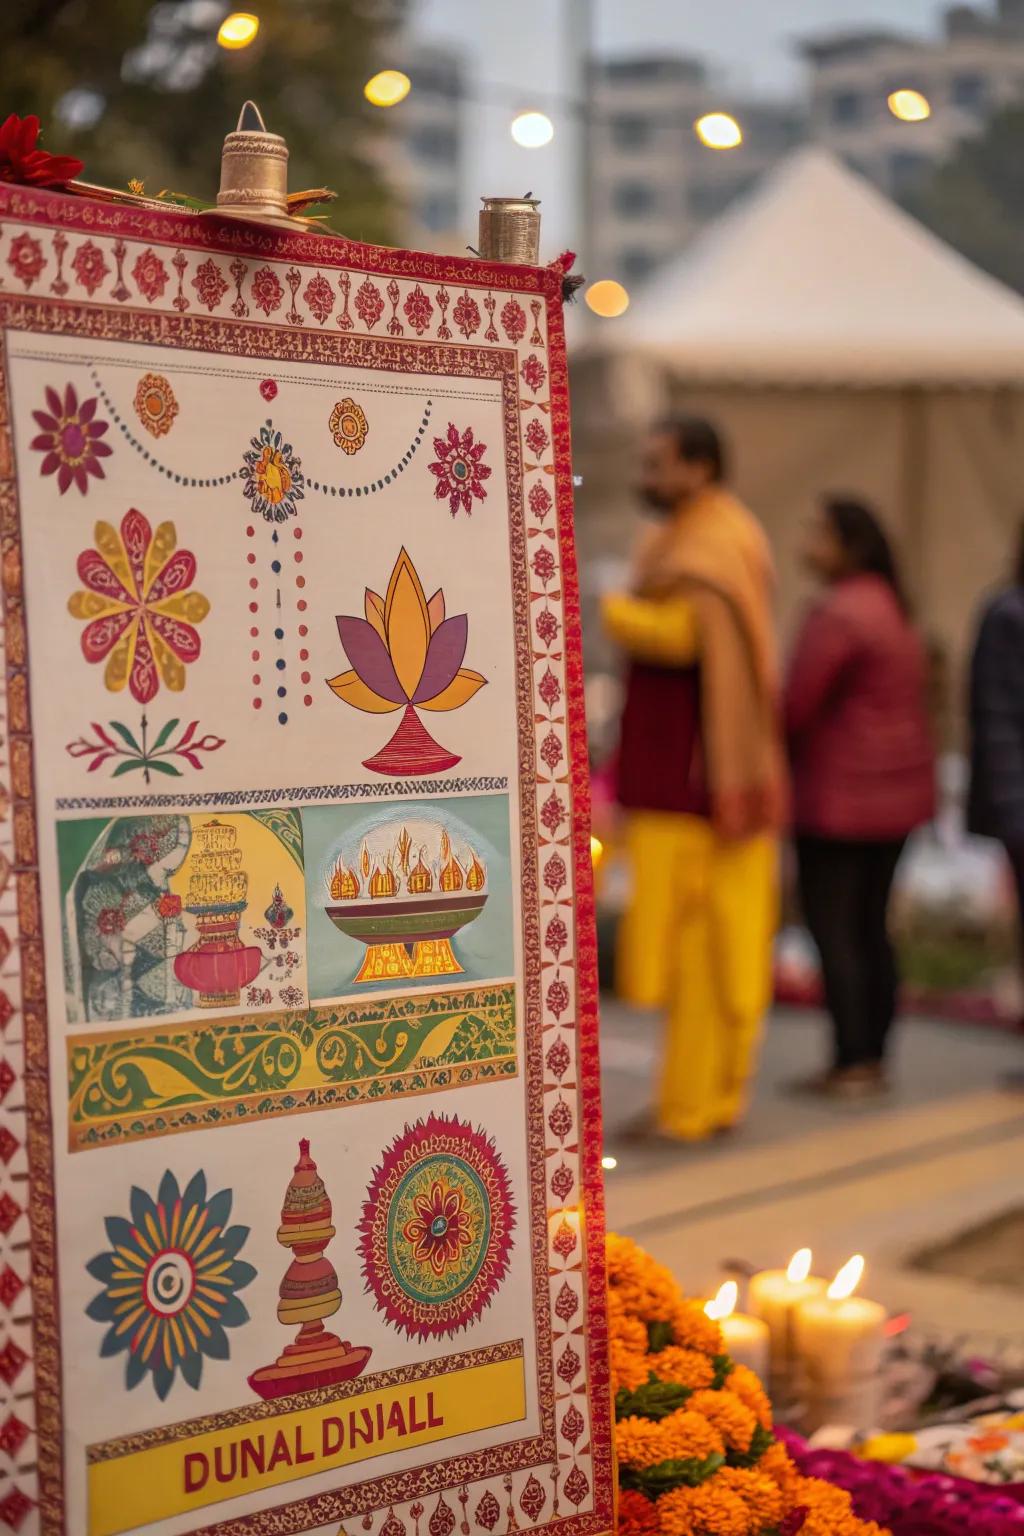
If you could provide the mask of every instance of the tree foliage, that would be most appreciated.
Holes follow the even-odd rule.
[[[385,240],[391,236],[391,208],[375,140],[379,127],[361,94],[364,82],[378,66],[378,53],[395,8],[367,0],[259,0],[260,32],[254,45],[233,53],[216,45],[216,28],[228,7],[216,0],[5,0],[0,6],[0,112],[37,113],[44,124],[43,147],[83,158],[86,179],[123,188],[130,177],[142,179],[149,194],[165,188],[213,202],[217,191],[222,137],[234,127],[244,98],[256,99],[271,130],[283,134],[290,146],[290,186],[294,191],[324,184],[340,194],[331,225],[356,239]]]
[[[971,260],[1018,291],[1024,292],[1024,105],[1011,107],[994,116],[982,135],[962,141],[950,157],[907,205],[910,211]]]

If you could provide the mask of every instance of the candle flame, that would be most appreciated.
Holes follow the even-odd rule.
[[[792,1258],[787,1270],[787,1277],[790,1282],[798,1284],[804,1282],[810,1273],[812,1262],[812,1250],[808,1248],[802,1248]]]
[[[851,1296],[856,1289],[864,1272],[865,1262],[864,1256],[859,1254],[852,1257],[838,1272],[827,1292],[829,1298],[833,1300],[842,1300]]]
[[[713,1320],[721,1322],[733,1314],[738,1300],[738,1286],[735,1280],[730,1280],[723,1283],[714,1299],[706,1303],[704,1310],[706,1315]]]

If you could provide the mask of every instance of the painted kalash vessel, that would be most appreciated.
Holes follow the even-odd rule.
[[[472,848],[461,849],[461,860],[455,853],[447,829],[439,828],[437,855],[429,864],[427,844],[420,845],[413,863],[413,840],[404,826],[391,847],[373,857],[364,840],[356,868],[348,866],[340,855],[327,881],[331,900],[325,911],[334,925],[342,932],[368,946],[355,982],[463,973],[451,943],[452,936],[480,916],[487,900],[487,870]]]
[[[190,865],[190,875],[185,909],[196,918],[200,936],[195,945],[175,958],[174,971],[179,980],[197,993],[196,1005],[205,1008],[238,1006],[241,989],[256,977],[264,960],[259,947],[243,945],[239,933],[241,915],[248,905],[248,874],[241,869],[242,853],[236,846],[237,828],[214,820],[197,829]]]

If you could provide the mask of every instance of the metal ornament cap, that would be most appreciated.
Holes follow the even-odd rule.
[[[242,107],[235,131],[225,137],[222,153],[220,189],[217,198],[217,212],[245,218],[291,222],[288,213],[288,149],[284,138],[268,131],[258,107],[248,99]]]

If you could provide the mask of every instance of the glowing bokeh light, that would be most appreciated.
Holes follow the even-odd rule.
[[[405,99],[411,88],[410,77],[401,71],[392,69],[386,69],[378,72],[369,79],[364,87],[364,96],[372,105],[383,108],[393,107]]]
[[[609,279],[602,279],[591,284],[586,290],[585,301],[593,313],[603,318],[615,318],[625,313],[630,301],[628,292],[619,282]]]
[[[547,115],[538,111],[527,111],[519,114],[514,118],[510,126],[510,132],[513,139],[520,147],[533,149],[543,147],[550,143],[554,136],[554,125]]]
[[[865,1267],[865,1258],[858,1254],[853,1256],[837,1273],[827,1292],[828,1297],[835,1301],[845,1300],[853,1294],[861,1280]]]
[[[932,112],[931,104],[924,94],[914,89],[904,88],[893,91],[886,100],[890,111],[898,120],[905,122],[919,122],[928,119]]]
[[[721,1322],[732,1315],[735,1310],[738,1299],[738,1285],[736,1281],[730,1279],[721,1286],[715,1298],[707,1302],[704,1308],[705,1314],[713,1320]]]
[[[618,1161],[616,1157],[609,1155],[602,1156],[601,1165],[605,1171],[611,1171],[618,1167]]]
[[[259,17],[252,13],[232,12],[221,22],[217,35],[217,41],[220,46],[229,50],[244,49],[253,43],[259,31],[260,25]]]
[[[802,1284],[808,1277],[811,1270],[813,1254],[811,1248],[804,1248],[797,1251],[791,1260],[787,1270],[787,1277],[790,1282],[796,1284]]]
[[[702,116],[694,123],[694,129],[701,143],[706,147],[719,150],[725,150],[738,147],[743,141],[742,129],[736,119],[726,112],[713,112]]]

